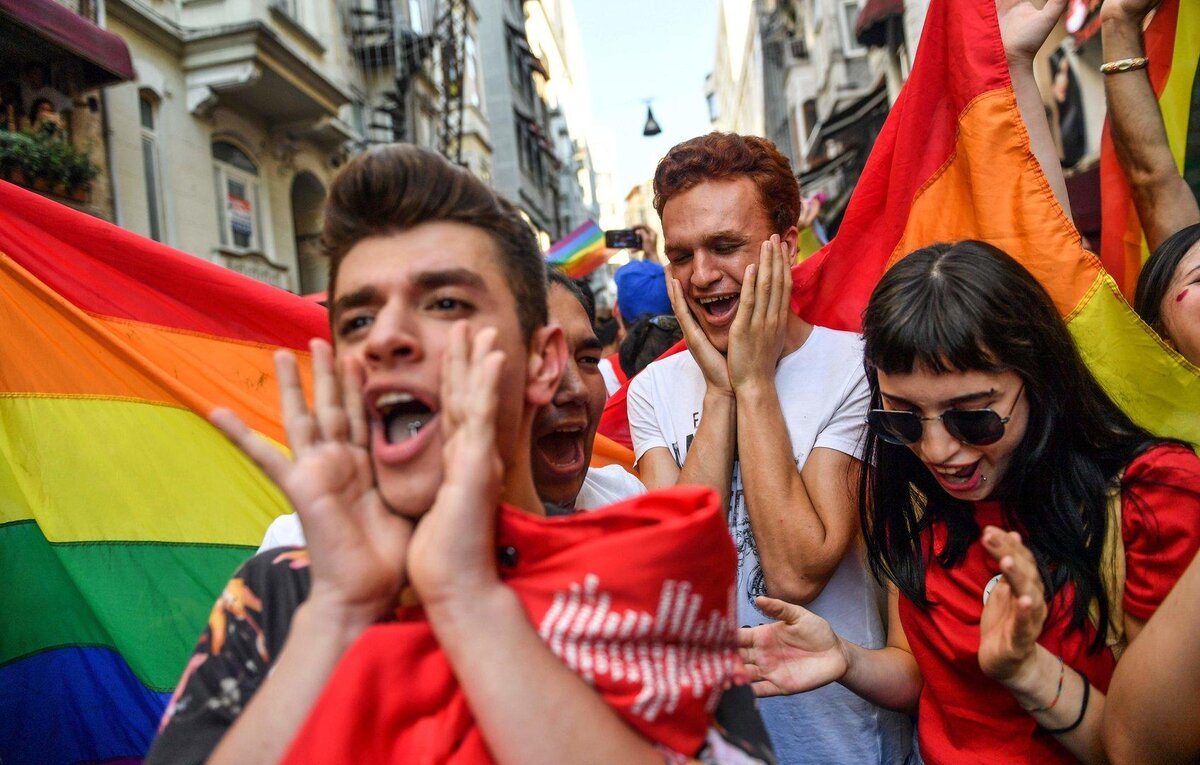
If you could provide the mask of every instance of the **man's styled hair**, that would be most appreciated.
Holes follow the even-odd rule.
[[[654,206],[660,217],[667,202],[672,198],[704,182],[730,180],[745,176],[751,179],[758,190],[761,205],[775,232],[781,234],[797,224],[802,208],[798,182],[786,157],[769,141],[763,138],[729,133],[713,132],[681,143],[672,148],[657,165],[654,180]]]
[[[373,148],[351,160],[332,181],[325,207],[321,239],[322,251],[330,258],[328,295],[333,299],[339,267],[347,252],[362,239],[401,232],[429,222],[457,222],[484,230],[496,245],[500,266],[515,299],[519,321],[525,340],[548,321],[547,290],[544,262],[534,233],[515,207],[466,170],[453,165],[434,152],[414,146],[395,144]]]
[[[595,316],[594,303],[592,297],[584,292],[580,284],[550,266],[546,266],[546,273],[549,287],[559,286],[565,290],[581,304],[587,315],[590,323],[595,324]]]

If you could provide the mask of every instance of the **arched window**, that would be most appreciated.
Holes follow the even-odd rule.
[[[142,90],[139,94],[140,132],[148,217],[148,235],[156,241],[164,241],[165,227],[161,167],[158,144],[157,101],[149,91]]]
[[[261,250],[260,184],[256,165],[248,155],[232,143],[218,140],[212,144],[212,151],[221,245],[241,250]]]

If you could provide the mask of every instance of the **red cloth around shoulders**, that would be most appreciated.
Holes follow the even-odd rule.
[[[561,518],[542,519],[502,505],[497,535],[502,579],[517,593],[535,629],[562,661],[583,677],[626,722],[650,740],[677,752],[694,753],[701,747],[716,698],[739,665],[735,645],[736,624],[732,598],[737,558],[716,493],[697,487],[678,487],[649,493],[598,511]],[[368,762],[375,763],[490,763],[491,757],[451,668],[420,608],[396,613],[399,620],[370,627],[342,658],[284,760],[288,763]]]

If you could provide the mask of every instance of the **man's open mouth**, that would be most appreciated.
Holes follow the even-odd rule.
[[[737,293],[728,295],[697,298],[697,302],[700,307],[708,317],[716,319],[725,317],[735,310],[740,296]]]
[[[385,441],[390,444],[398,444],[416,436],[433,418],[436,413],[428,404],[408,393],[394,392],[381,395],[375,402],[375,407],[382,422]]]
[[[539,451],[549,465],[559,470],[575,469],[579,467],[584,457],[584,431],[582,427],[567,426],[550,432],[538,438],[536,443]]]

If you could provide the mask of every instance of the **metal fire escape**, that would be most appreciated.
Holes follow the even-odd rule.
[[[435,149],[452,161],[462,165],[462,147],[464,91],[463,83],[468,19],[468,0],[436,0],[433,34],[417,33],[402,16],[396,0],[344,0],[344,15],[354,55],[368,92],[362,148],[383,143],[417,141],[411,118],[414,100],[421,96],[416,87],[418,80],[424,80],[436,92]],[[389,84],[381,92],[369,93],[381,79]]]

